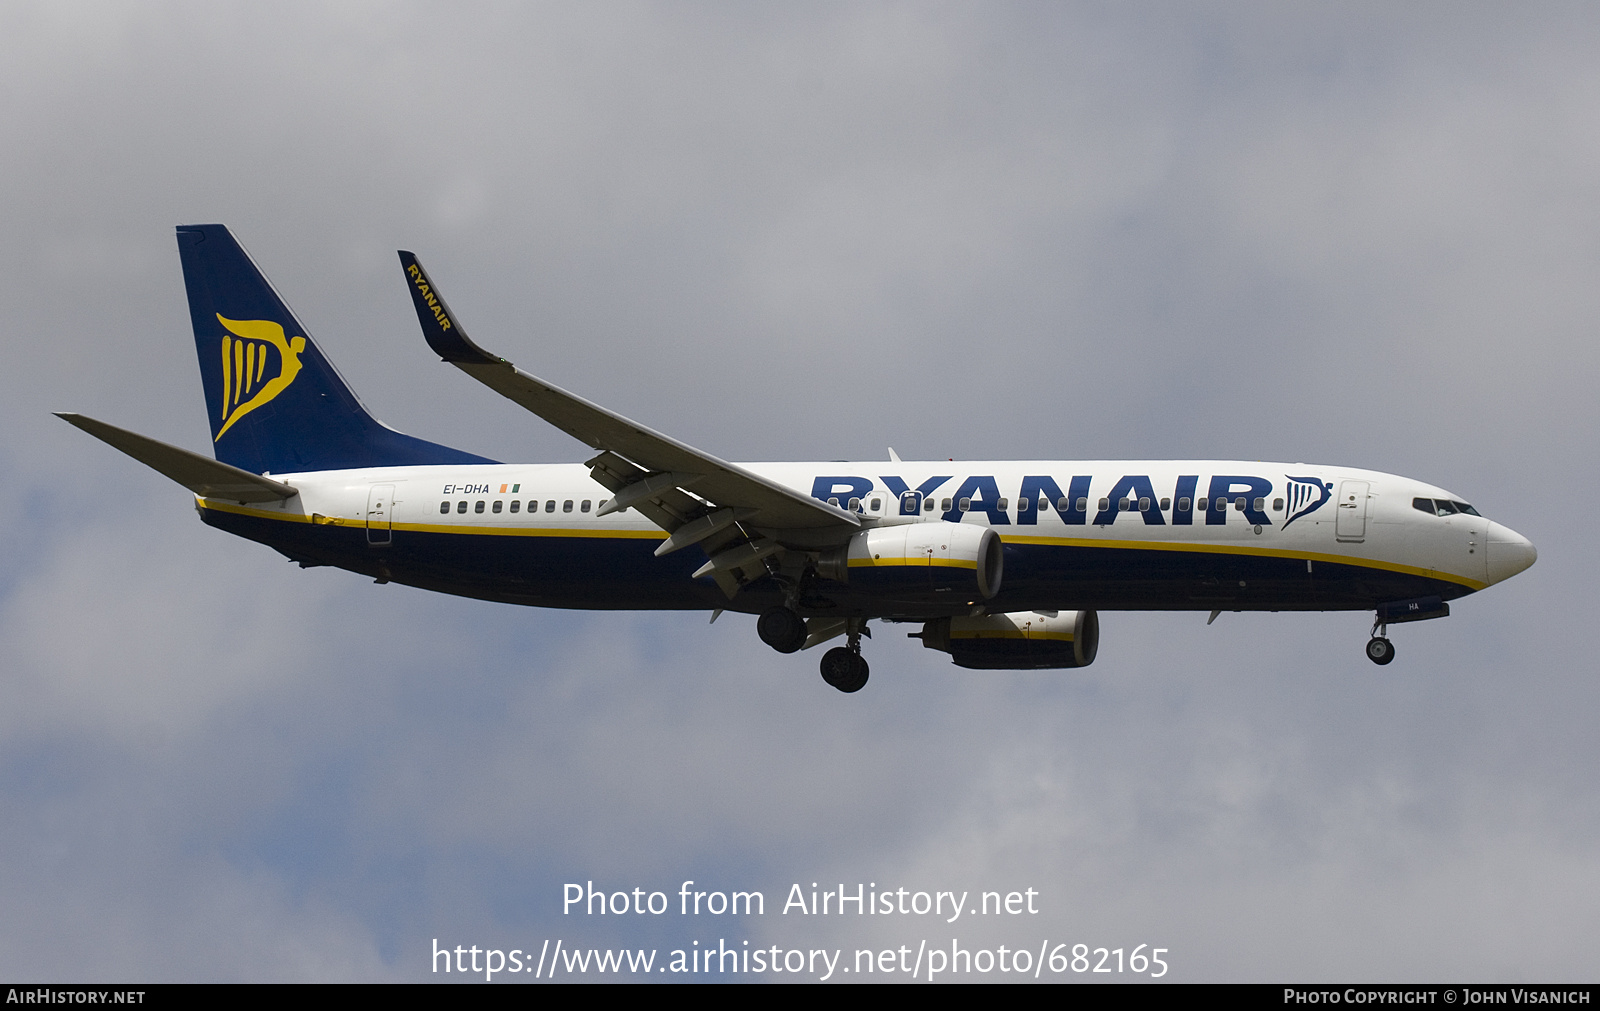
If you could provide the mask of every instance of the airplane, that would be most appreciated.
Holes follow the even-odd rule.
[[[1395,658],[1387,625],[1446,617],[1450,602],[1528,569],[1538,556],[1528,539],[1486,518],[1454,492],[1408,478],[1346,467],[1230,461],[904,461],[890,448],[888,462],[729,463],[539,379],[472,342],[413,252],[399,251],[400,262],[427,344],[440,358],[596,451],[582,464],[508,464],[399,433],[371,417],[252,259],[224,225],[178,226],[177,236],[213,441],[213,459],[71,412],[58,416],[189,489],[204,523],[272,547],[303,567],[334,566],[390,582],[490,601],[581,609],[685,609],[753,614],[759,639],[786,655],[845,637],[820,657],[824,682],[845,693],[860,690],[870,674],[860,647],[872,621],[922,624],[909,635],[970,669],[1071,669],[1091,665],[1098,654],[1100,610],[1209,611],[1208,624],[1224,611],[1371,610],[1375,616],[1365,654],[1380,666]]]

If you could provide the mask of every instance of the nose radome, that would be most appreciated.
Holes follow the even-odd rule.
[[[1487,575],[1490,583],[1497,583],[1517,574],[1532,566],[1537,558],[1537,550],[1529,540],[1509,528],[1497,523],[1489,522],[1488,529]]]

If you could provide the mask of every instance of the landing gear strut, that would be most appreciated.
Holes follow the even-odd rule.
[[[762,641],[779,652],[787,654],[799,651],[805,643],[807,632],[805,622],[791,607],[779,606],[764,612],[758,620],[758,634]]]
[[[831,648],[822,658],[820,668],[823,679],[826,683],[842,692],[853,693],[865,686],[869,677],[869,665],[860,652],[860,640],[865,624],[864,619],[850,619],[848,626],[848,646]]]
[[[1373,634],[1366,646],[1366,655],[1374,663],[1378,665],[1386,665],[1393,661],[1395,654],[1395,648],[1386,635],[1386,624],[1379,622],[1374,622]]]

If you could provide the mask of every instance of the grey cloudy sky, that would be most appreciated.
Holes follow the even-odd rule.
[[[0,264],[5,296],[0,396],[0,968],[9,979],[402,980],[427,978],[430,940],[513,949],[557,937],[584,944],[845,946],[933,943],[1168,947],[1173,980],[1592,980],[1600,901],[1593,584],[1600,172],[1600,17],[1590,5],[903,4],[0,4],[8,49],[0,71]],[[964,672],[887,626],[871,644],[872,684],[849,698],[821,684],[812,658],[774,655],[743,616],[536,611],[442,597],[324,569],[305,571],[195,521],[187,493],[49,416],[72,409],[200,450],[208,440],[172,226],[227,222],[375,413],[401,430],[504,460],[580,461],[584,448],[438,362],[421,343],[393,250],[416,249],[475,338],[536,373],[728,459],[959,458],[1198,457],[1328,462],[1398,472],[1450,488],[1540,546],[1535,569],[1456,606],[1450,620],[1397,628],[1398,662],[1378,669],[1361,657],[1368,615],[1106,615],[1099,661],[1083,672]],[[776,912],[791,883],[818,881],[929,889],[1039,889],[1039,916],[944,926],[911,919],[802,921]],[[561,884],[589,880],[611,888],[761,888],[770,904],[761,920],[562,917]]]

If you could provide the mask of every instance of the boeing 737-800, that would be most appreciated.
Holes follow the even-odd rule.
[[[371,418],[255,264],[223,225],[179,226],[178,239],[216,459],[73,414],[60,416],[188,488],[204,523],[270,546],[304,566],[331,565],[394,582],[475,598],[536,606],[603,609],[697,609],[755,614],[761,640],[787,654],[844,636],[820,661],[826,683],[850,693],[868,681],[860,642],[872,620],[920,623],[913,636],[969,669],[1039,669],[1085,667],[1097,656],[1100,610],[1256,611],[1369,610],[1376,614],[1366,654],[1381,665],[1394,658],[1386,625],[1447,616],[1450,602],[1525,570],[1537,557],[1529,540],[1479,514],[1461,495],[1411,479],[1345,467],[1212,461],[925,462],[849,463],[731,464],[529,375],[472,343],[413,253],[399,255],[428,345],[444,360],[594,449],[584,464],[507,464],[398,433]]]

